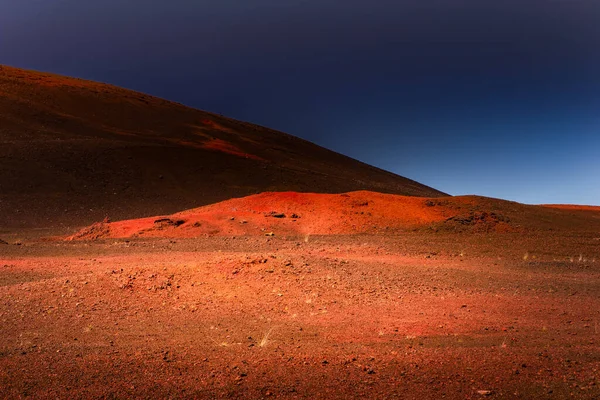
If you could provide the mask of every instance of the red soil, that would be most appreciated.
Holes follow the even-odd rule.
[[[233,144],[228,142],[221,139],[213,139],[206,142],[202,145],[202,148],[219,151],[224,153],[233,155],[244,158],[248,158],[260,161],[265,161],[263,158],[247,153],[242,150],[238,147]]]
[[[236,134],[235,130],[233,130],[219,123],[212,119],[205,119],[201,121],[204,126],[210,129],[229,133]]]
[[[558,229],[569,225],[584,226],[589,223],[584,219],[574,217],[569,213],[552,209],[472,196],[440,198],[433,199],[360,191],[341,194],[324,194],[289,192],[270,192],[226,201],[165,216],[159,216],[108,223],[95,224],[73,235],[71,239],[94,239],[106,237],[120,238],[135,237],[179,237],[261,235],[303,236],[310,235],[344,235],[362,233],[391,233],[417,229],[482,232],[514,232],[526,230]]]
[[[358,188],[432,197],[443,195],[433,189],[365,165],[287,135],[191,109],[148,96],[101,84],[0,67],[0,225],[20,224],[25,220],[54,228],[59,220],[76,227],[89,223],[90,215],[124,218],[165,213],[205,204],[213,204],[165,216],[94,224],[70,238],[79,240],[26,240],[20,232],[0,231],[0,398],[240,398],[349,399],[600,398],[600,214],[587,207],[560,206],[540,207],[474,196],[426,198],[353,191],[345,194],[267,193],[215,202],[269,189],[340,193]],[[267,160],[263,162],[231,154],[229,145]],[[211,149],[201,147],[211,137],[222,141]]]
[[[257,399],[261,398],[318,399],[506,399],[600,399],[600,349],[598,345],[600,314],[600,255],[596,236],[582,233],[577,226],[569,232],[467,234],[429,231],[407,232],[396,235],[368,235],[312,236],[307,240],[255,236],[176,239],[141,238],[121,240],[24,243],[20,246],[4,245],[0,260],[0,398],[110,398]]]

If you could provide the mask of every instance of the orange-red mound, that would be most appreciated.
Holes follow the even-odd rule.
[[[479,198],[472,197],[433,199],[384,194],[364,191],[339,194],[325,194],[286,192],[269,192],[222,202],[165,216],[96,224],[81,231],[70,238],[91,240],[104,237],[122,238],[131,237],[194,237],[206,235],[312,235],[371,233],[384,233],[430,226],[433,230],[449,227],[456,229],[467,227],[471,229],[504,231],[511,230],[510,218],[496,211],[486,211],[484,201]]]

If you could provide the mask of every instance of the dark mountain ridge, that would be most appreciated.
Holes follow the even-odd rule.
[[[0,219],[0,229],[71,227],[88,224],[108,216],[114,219],[134,218],[151,215],[165,214],[265,191],[289,191],[331,193],[364,190],[413,196],[436,197],[444,193],[411,180],[368,165],[288,134],[191,108],[155,97],[105,84],[4,66],[0,66]]]

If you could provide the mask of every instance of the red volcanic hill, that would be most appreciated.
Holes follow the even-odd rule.
[[[445,194],[412,180],[378,169],[293,136],[262,127],[209,113],[140,93],[105,84],[0,66],[0,230],[37,227],[69,227],[85,225],[108,216],[114,219],[134,218],[172,212],[266,191],[289,191],[331,193],[365,190],[412,196],[438,197]]]
[[[424,229],[428,231],[469,232],[544,232],[565,230],[574,231],[600,231],[600,210],[591,215],[538,206],[531,206],[503,200],[474,196],[431,198],[412,197],[363,191],[340,194],[323,194],[288,192],[266,193],[234,199],[169,215],[114,222],[101,222],[84,229],[69,238],[73,240],[92,240],[105,238],[158,237],[176,238],[231,235],[245,235],[290,236],[369,233],[374,234],[398,233],[407,230]]]

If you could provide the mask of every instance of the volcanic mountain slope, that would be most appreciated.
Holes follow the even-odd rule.
[[[368,190],[414,196],[442,196],[441,192],[416,182],[370,166],[293,136],[248,123],[241,122],[143,94],[100,83],[0,66],[0,229],[84,225],[108,216],[119,219],[168,213],[260,192],[290,190],[306,192],[337,193],[356,190]]]
[[[600,210],[559,209],[547,207],[526,205],[508,201],[477,196],[467,196],[436,198],[422,198],[360,191],[341,194],[322,194],[289,192],[265,193],[230,200],[169,215],[113,222],[106,221],[94,224],[74,234],[70,239],[92,240],[106,238],[157,237],[176,238],[218,236],[253,236],[257,235],[278,236],[339,235],[364,234],[396,234],[409,231],[442,232],[502,233],[507,232],[517,233],[552,234],[556,232],[584,232],[597,234],[600,229]]]

